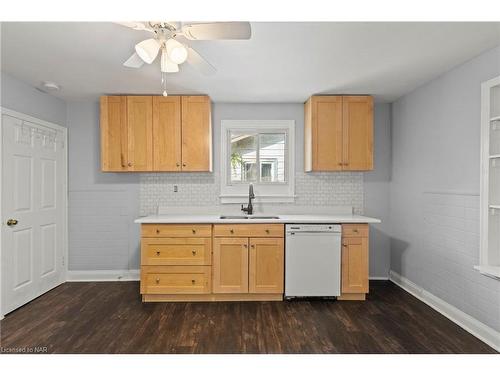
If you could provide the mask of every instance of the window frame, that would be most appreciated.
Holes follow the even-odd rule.
[[[278,203],[289,202],[294,202],[295,198],[295,120],[221,120],[221,163],[220,161],[221,173],[220,196],[221,203],[245,203],[248,199],[248,182],[231,182],[231,174],[230,161],[229,157],[231,153],[230,137],[229,135],[230,131],[246,131],[259,134],[268,133],[285,133],[285,140],[286,144],[285,155],[285,182],[254,182],[255,202],[274,202]],[[260,161],[257,157],[256,163],[259,169],[259,177],[260,175]]]

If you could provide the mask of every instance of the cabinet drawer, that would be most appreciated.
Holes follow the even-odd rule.
[[[214,226],[214,236],[217,237],[284,237],[284,224],[219,224]]]
[[[342,227],[342,236],[345,237],[368,237],[369,232],[369,228],[368,224],[343,224]]]
[[[201,294],[210,293],[211,285],[211,266],[141,266],[141,294]]]
[[[141,265],[211,265],[211,238],[144,238],[141,242]]]
[[[189,224],[142,224],[141,231],[141,236],[144,237],[211,237],[212,232],[211,229],[211,225]]]

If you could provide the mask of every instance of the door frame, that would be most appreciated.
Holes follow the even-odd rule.
[[[62,132],[65,151],[64,153],[63,184],[64,188],[63,203],[63,245],[62,243],[63,249],[62,269],[63,274],[61,279],[65,282],[67,281],[68,263],[68,250],[69,246],[68,237],[68,133],[66,127],[50,122],[19,112],[0,106],[0,176],[3,176],[3,124],[2,119],[3,115],[6,115],[47,127]],[[2,232],[3,234],[4,217],[0,217],[2,228],[0,231],[0,271],[2,267],[3,243]],[[2,193],[2,183],[0,183],[0,213],[3,213],[2,208]],[[4,318],[3,313],[2,298],[0,298],[0,320]],[[0,276],[0,294],[3,294],[2,278]]]

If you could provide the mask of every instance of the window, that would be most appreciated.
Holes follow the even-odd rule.
[[[221,185],[221,203],[242,203],[246,201],[249,183],[253,183],[257,201],[284,202],[293,201],[294,197],[294,125],[294,121],[283,120],[263,121],[239,120],[223,120],[222,124],[221,145],[221,170],[223,178]]]

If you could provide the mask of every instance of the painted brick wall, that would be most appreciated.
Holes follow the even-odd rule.
[[[424,232],[421,259],[422,287],[433,294],[500,332],[500,286],[498,281],[484,276],[472,268],[479,263],[479,196],[475,195],[424,193],[424,228]]]

